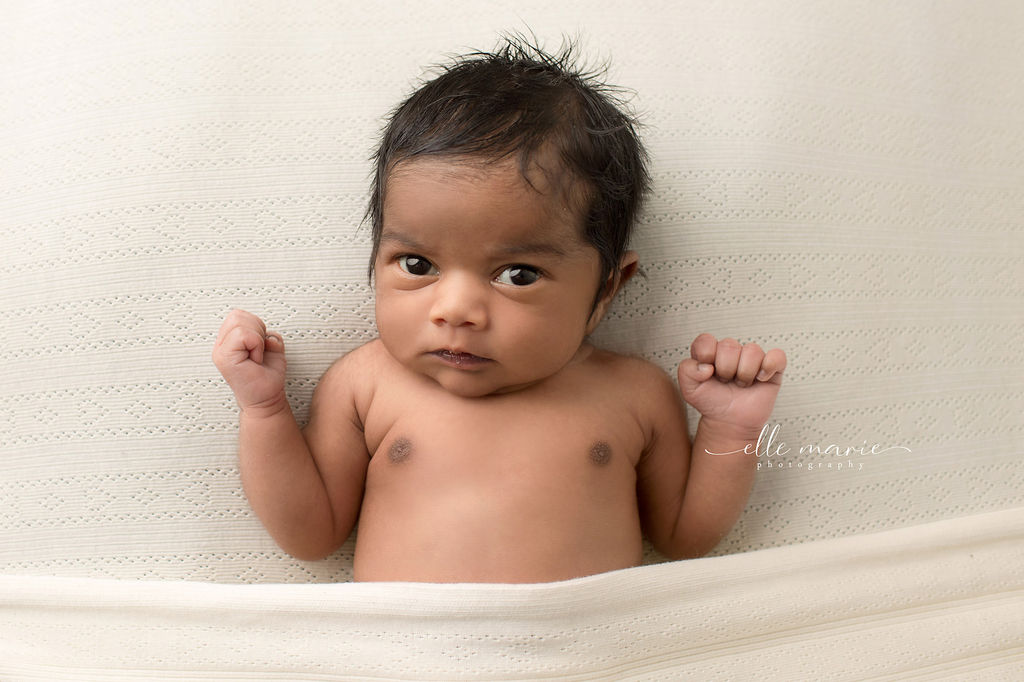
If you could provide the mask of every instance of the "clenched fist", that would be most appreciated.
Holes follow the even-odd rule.
[[[240,310],[233,310],[226,318],[219,331],[212,355],[214,363],[231,388],[241,409],[245,411],[275,411],[287,405],[284,391],[286,364],[283,339],[279,335],[268,331],[262,320],[253,314]]]
[[[705,333],[698,336],[691,346],[691,357],[679,364],[678,377],[684,400],[700,412],[703,419],[709,419],[740,434],[758,434],[771,414],[787,362],[786,354],[778,348],[765,352],[755,343],[743,345],[731,338],[717,340],[713,335]]]

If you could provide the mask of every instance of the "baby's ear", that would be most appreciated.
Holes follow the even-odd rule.
[[[588,334],[592,333],[603,317],[608,307],[619,291],[638,271],[638,254],[633,251],[627,251],[620,260],[619,266],[609,275],[605,283],[600,299],[594,309],[588,322],[586,332]]]

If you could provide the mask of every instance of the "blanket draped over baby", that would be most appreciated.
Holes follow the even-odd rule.
[[[834,679],[867,679],[898,672],[947,673],[964,680],[1021,670],[1024,636],[1024,512],[1014,509],[878,533],[714,558],[629,569],[566,582],[535,585],[448,585],[367,583],[244,586],[186,582],[143,582],[37,577],[0,577],[0,671],[5,679],[60,680],[74,660],[90,680],[180,678],[210,680],[251,678],[302,679],[713,679],[723,676],[816,679],[826,671]]]

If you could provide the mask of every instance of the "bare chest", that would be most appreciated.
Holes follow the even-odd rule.
[[[574,384],[473,399],[459,398],[425,384],[393,382],[378,392],[362,423],[370,458],[359,524],[356,554],[357,579],[452,580],[531,582],[561,579],[634,565],[639,561],[640,529],[636,496],[636,466],[644,446],[644,430],[620,395]]]
[[[610,475],[634,469],[644,446],[643,432],[627,408],[608,396],[553,394],[526,394],[463,400],[440,392],[415,393],[404,401],[391,401],[371,415],[364,429],[371,454],[370,475],[402,475],[420,471],[485,477],[496,481],[508,477],[523,478],[533,472],[544,477],[579,474]]]

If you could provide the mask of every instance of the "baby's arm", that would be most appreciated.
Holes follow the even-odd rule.
[[[296,423],[284,392],[285,366],[284,345],[280,335],[268,333],[262,321],[252,314],[234,310],[222,325],[213,353],[214,362],[232,389],[240,408],[239,457],[242,482],[251,506],[276,542],[287,552],[305,561],[323,558],[335,550],[347,539],[358,515],[368,459],[362,433],[352,407],[352,418],[345,419],[345,407],[355,404],[338,380],[340,372],[328,372],[314,394],[309,425],[304,436]],[[325,405],[331,405],[331,418],[321,419]]]
[[[702,413],[691,451],[685,424],[685,412],[678,398],[672,403],[663,384],[662,397],[655,409],[654,441],[638,467],[643,514],[648,533],[659,551],[673,558],[693,558],[709,552],[736,522],[745,505],[756,472],[756,441],[774,406],[786,364],[785,353],[775,348],[766,354],[755,344],[742,345],[731,339],[717,340],[709,334],[701,334],[691,346],[691,357],[680,364],[678,376],[683,399]]]

